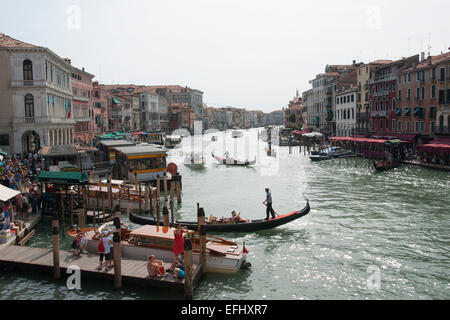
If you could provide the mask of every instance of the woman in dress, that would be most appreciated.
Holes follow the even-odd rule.
[[[179,254],[180,255],[184,253],[184,241],[183,234],[184,232],[188,232],[186,227],[182,228],[180,224],[177,224],[176,230],[174,232],[174,239],[173,250],[172,250],[174,254],[174,266],[177,262],[177,258]]]

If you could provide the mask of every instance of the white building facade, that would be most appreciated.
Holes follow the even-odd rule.
[[[356,127],[356,118],[357,96],[358,92],[356,87],[352,89],[346,90],[341,92],[337,92],[335,104],[336,104],[336,112],[335,116],[336,122],[336,136],[352,136]]]
[[[73,103],[71,81],[71,65],[48,49],[21,42],[0,33],[0,107],[2,111],[0,115],[0,132],[2,144],[0,148],[10,153],[25,153],[38,150],[45,145],[52,145],[73,144],[74,120],[72,110]]]

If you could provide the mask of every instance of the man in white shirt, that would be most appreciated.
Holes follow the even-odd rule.
[[[271,194],[268,187],[265,188],[266,194],[266,199],[263,203],[264,205],[265,203],[267,207],[266,210],[266,219],[264,220],[269,220],[269,212],[271,215],[273,220],[275,217],[275,213],[272,207],[272,199]]]

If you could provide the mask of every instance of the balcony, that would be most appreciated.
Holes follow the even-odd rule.
[[[372,84],[380,82],[386,82],[396,80],[396,77],[391,75],[392,74],[387,74],[389,75],[376,76],[372,78],[369,80],[369,84]]]
[[[25,117],[24,119],[24,123],[30,124],[31,123],[35,123],[35,117]]]
[[[359,119],[368,119],[369,115],[369,113],[367,112],[357,112],[356,114],[356,118]]]
[[[14,80],[10,82],[10,86],[13,88],[34,87],[42,87],[46,85],[46,81],[44,80]]]
[[[386,117],[388,116],[388,112],[386,110],[383,110],[379,111],[371,111],[370,114],[371,117]]]
[[[389,95],[389,91],[385,91],[381,92],[373,93],[373,97],[385,96]]]

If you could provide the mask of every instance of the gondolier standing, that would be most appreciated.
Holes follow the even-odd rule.
[[[273,220],[275,217],[275,213],[272,207],[272,199],[270,191],[268,187],[266,185],[265,189],[266,195],[266,200],[262,203],[265,204],[267,206],[266,211],[266,219],[264,220],[269,220],[269,212],[271,215]]]

